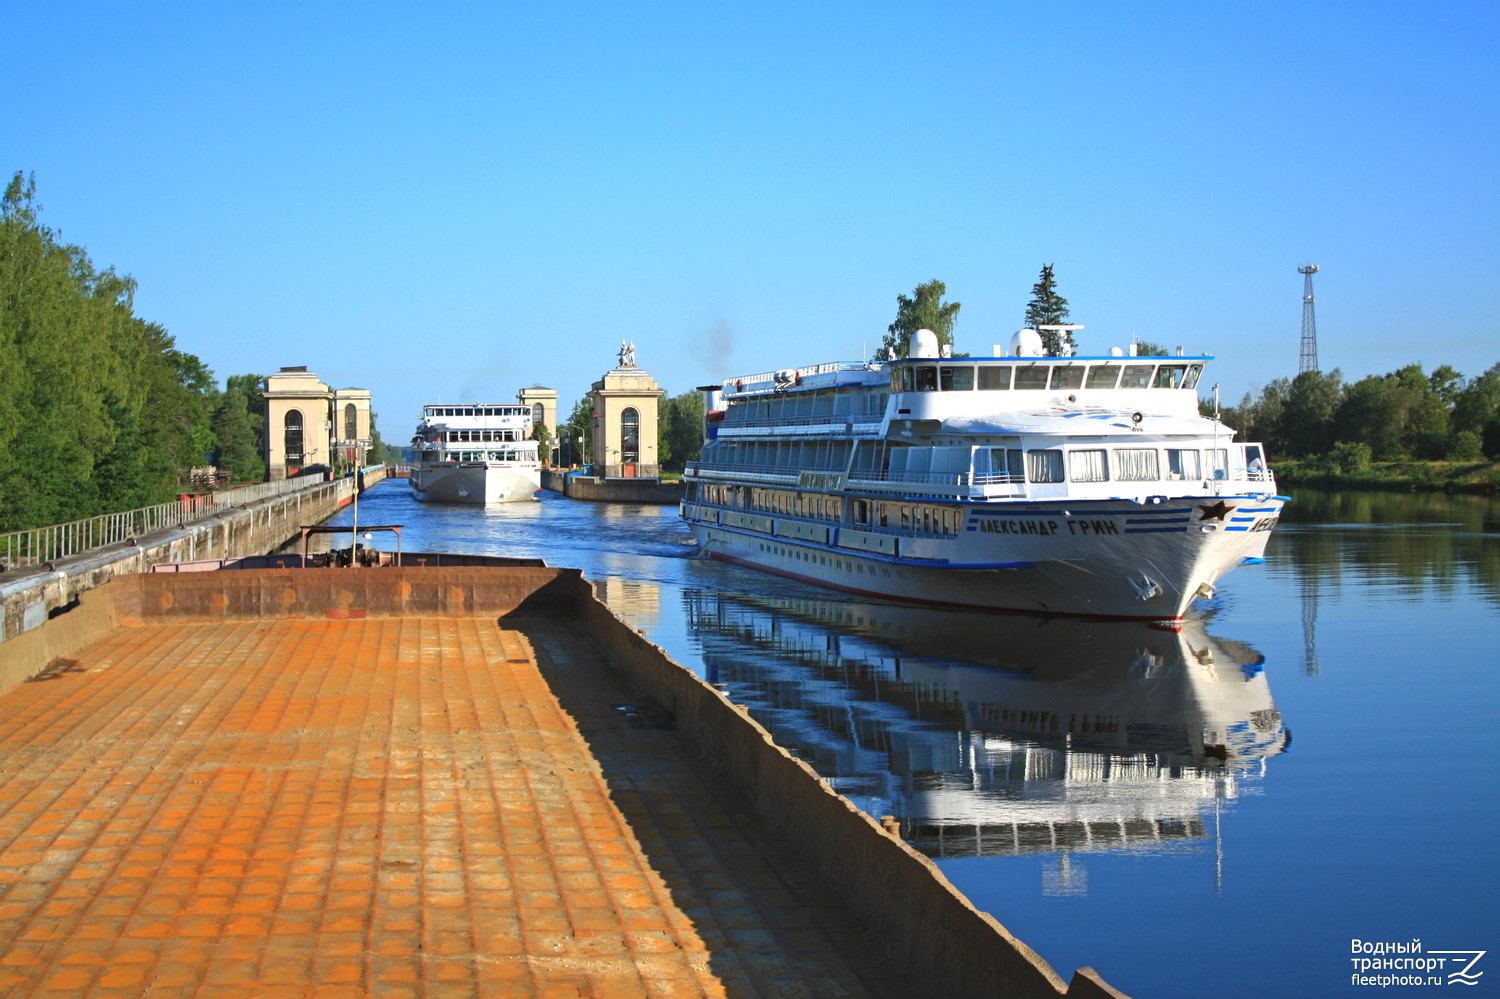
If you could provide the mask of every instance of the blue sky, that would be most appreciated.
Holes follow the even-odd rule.
[[[1140,337],[1215,355],[1226,402],[1298,367],[1303,262],[1315,262],[1321,363],[1350,377],[1447,362],[1471,376],[1500,361],[1500,258],[1496,241],[1500,6],[1492,3],[807,3],[564,4],[24,4],[7,9],[3,50],[10,108],[0,121],[0,170],[34,172],[45,223],[140,284],[134,307],[223,376],[306,363],[333,385],[371,388],[385,439],[402,442],[426,401],[506,401],[532,382],[558,388],[566,410],[633,340],[640,362],[673,394],[736,374],[869,355],[894,317],[896,295],[938,277],[958,302],[957,348],[983,355],[1017,329],[1041,264],[1052,263],[1088,354]]]

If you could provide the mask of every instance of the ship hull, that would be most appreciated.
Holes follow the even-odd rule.
[[[540,472],[536,467],[474,463],[436,463],[412,468],[410,482],[414,497],[421,502],[476,504],[483,505],[532,500],[540,487]]]
[[[1279,497],[1248,495],[1216,498],[1212,505],[1201,497],[1166,500],[1149,506],[1123,501],[1028,504],[968,504],[956,537],[932,538],[878,534],[790,518],[745,516],[734,511],[684,507],[685,518],[707,556],[847,592],[918,603],[1022,612],[1165,621],[1179,620],[1195,598],[1211,595],[1220,576],[1246,561],[1260,559],[1284,501]]]

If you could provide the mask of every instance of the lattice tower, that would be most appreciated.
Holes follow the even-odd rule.
[[[1298,268],[1298,272],[1304,275],[1304,285],[1299,374],[1319,370],[1316,336],[1316,328],[1314,307],[1313,276],[1319,269],[1318,265],[1309,264]]]

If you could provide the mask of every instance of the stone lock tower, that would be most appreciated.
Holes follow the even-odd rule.
[[[648,372],[636,366],[634,345],[622,342],[619,354],[619,364],[594,383],[589,396],[593,403],[593,422],[589,453],[596,472],[608,478],[629,477],[656,478],[659,472],[657,441],[660,401],[666,394]]]

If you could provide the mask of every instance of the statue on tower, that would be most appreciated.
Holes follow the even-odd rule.
[[[619,352],[619,367],[635,367],[635,354],[636,348],[633,342],[629,342],[622,340]]]

